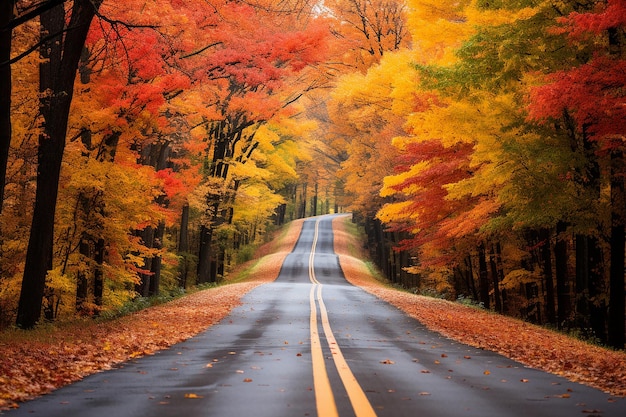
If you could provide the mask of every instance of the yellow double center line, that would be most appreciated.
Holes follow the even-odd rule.
[[[361,417],[376,417],[376,414],[365,394],[349,367],[338,345],[331,328],[328,317],[328,313],[322,298],[322,284],[315,278],[314,262],[315,250],[318,238],[319,220],[316,219],[314,235],[309,261],[309,277],[312,285],[310,292],[310,303],[311,313],[310,318],[311,346],[314,386],[318,417],[333,417],[338,416],[336,404],[326,369],[318,328],[317,311],[317,303],[319,305],[322,327],[338,373],[347,393],[356,416]]]

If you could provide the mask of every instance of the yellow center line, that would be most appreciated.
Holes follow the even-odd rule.
[[[327,373],[319,335],[317,329],[317,312],[314,295],[315,285],[311,287],[310,299],[311,307],[310,328],[311,326],[311,349],[313,369],[314,390],[315,394],[317,412],[319,417],[338,417],[338,412]]]
[[[336,367],[341,380],[346,390],[356,416],[361,417],[376,417],[376,414],[365,394],[348,365],[335,338],[330,325],[328,313],[322,298],[322,284],[315,278],[314,263],[315,248],[317,243],[319,220],[316,220],[314,236],[309,262],[309,277],[313,285],[310,292],[311,316],[310,323],[311,329],[313,373],[318,417],[338,416],[335,402],[326,371],[319,335],[317,329],[317,318],[316,297],[319,304],[322,326],[325,335]]]

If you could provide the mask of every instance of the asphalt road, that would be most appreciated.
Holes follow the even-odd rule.
[[[306,220],[296,248],[286,259],[279,277],[275,282],[258,287],[243,298],[243,304],[221,322],[198,336],[153,355],[127,362],[112,370],[96,374],[6,412],[8,416],[85,417],[193,417],[200,416],[229,417],[368,416],[390,417],[411,416],[442,417],[471,416],[518,417],[626,416],[626,400],[522,365],[496,354],[457,343],[430,331],[392,306],[347,283],[343,277],[333,250],[331,215]]]

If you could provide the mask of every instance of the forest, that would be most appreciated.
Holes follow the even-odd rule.
[[[0,326],[29,329],[43,321],[102,316],[134,301],[220,282],[280,225],[294,219],[331,212],[350,212],[369,238],[363,245],[389,282],[416,293],[458,301],[544,325],[620,349],[625,346],[626,102],[626,2],[620,0],[129,0],[123,4],[107,0],[3,0],[0,7]]]

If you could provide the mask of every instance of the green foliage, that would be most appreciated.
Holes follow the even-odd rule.
[[[236,260],[237,264],[242,264],[253,259],[254,253],[257,247],[258,246],[253,244],[249,244],[242,247],[240,247],[236,252]]]

